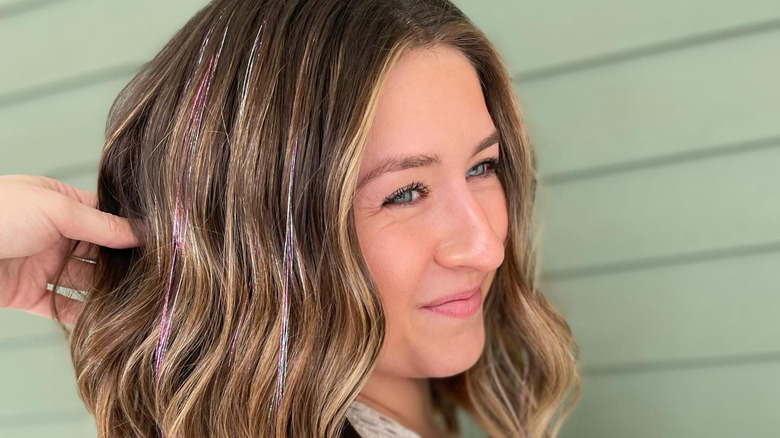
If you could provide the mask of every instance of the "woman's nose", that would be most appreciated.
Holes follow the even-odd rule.
[[[473,193],[467,186],[449,197],[440,211],[441,217],[437,219],[436,229],[430,230],[440,238],[435,250],[434,258],[438,264],[444,267],[469,267],[483,271],[490,271],[498,268],[503,261],[505,250],[502,230],[495,229],[506,224],[506,205],[502,198],[500,203],[495,193]]]

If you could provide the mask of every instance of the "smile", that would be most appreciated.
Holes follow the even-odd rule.
[[[477,288],[474,294],[467,298],[449,301],[439,305],[427,307],[421,307],[424,311],[455,318],[467,318],[473,316],[480,308],[482,300],[481,289]]]

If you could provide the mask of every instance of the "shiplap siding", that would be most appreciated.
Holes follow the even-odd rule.
[[[561,437],[780,437],[780,329],[777,314],[780,303],[780,12],[777,0],[752,0],[716,3],[706,0],[544,2],[540,0],[461,0],[456,2],[497,45],[515,79],[516,93],[537,151],[540,180],[537,211],[543,270],[542,289],[569,321],[581,348],[583,395],[562,431]],[[205,1],[156,2],[151,0],[0,0],[0,139],[0,173],[45,174],[93,191],[108,107],[127,81]],[[1,311],[0,322],[0,437],[94,437],[94,428],[75,391],[75,380],[65,344],[52,321],[16,311]]]

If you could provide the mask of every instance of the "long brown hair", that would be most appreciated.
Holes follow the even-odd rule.
[[[99,209],[139,221],[140,247],[124,250],[99,248],[93,285],[69,337],[79,393],[96,422],[100,437],[336,437],[344,432],[346,410],[371,374],[386,332],[382,304],[359,247],[351,208],[360,160],[381,89],[390,67],[407,50],[443,44],[462,50],[478,74],[489,112],[499,130],[502,162],[499,174],[506,193],[510,227],[504,262],[499,268],[485,302],[486,346],[476,365],[450,378],[431,379],[436,402],[452,431],[458,430],[454,409],[461,407],[493,437],[553,437],[579,394],[578,353],[568,325],[536,287],[531,219],[536,175],[534,158],[505,64],[482,32],[448,0],[215,0],[200,10],[124,88],[110,110],[98,178]]]

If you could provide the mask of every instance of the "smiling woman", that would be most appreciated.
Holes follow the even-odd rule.
[[[464,411],[492,437],[554,437],[578,395],[577,346],[565,321],[536,287],[531,226],[535,179],[534,156],[502,61],[488,40],[455,6],[445,0],[215,0],[196,14],[120,93],[110,113],[98,181],[98,209],[138,221],[138,247],[127,249],[100,248],[91,287],[70,338],[80,395],[96,419],[100,436],[332,437],[371,433],[370,419],[386,418],[399,433],[429,437],[459,436],[456,410]]]
[[[391,416],[399,417],[416,430],[428,430],[427,436],[443,436],[425,415],[435,408],[425,378],[453,376],[471,368],[481,355],[484,347],[484,321],[480,306],[504,257],[508,223],[505,195],[494,166],[486,169],[486,163],[498,163],[498,135],[482,95],[479,80],[469,61],[460,51],[445,45],[407,51],[389,71],[381,93],[360,166],[364,184],[356,194],[353,212],[361,249],[381,297],[386,317],[386,337],[374,370],[358,398]],[[426,180],[396,190],[392,189],[414,179]],[[407,195],[422,193],[410,201]]]

